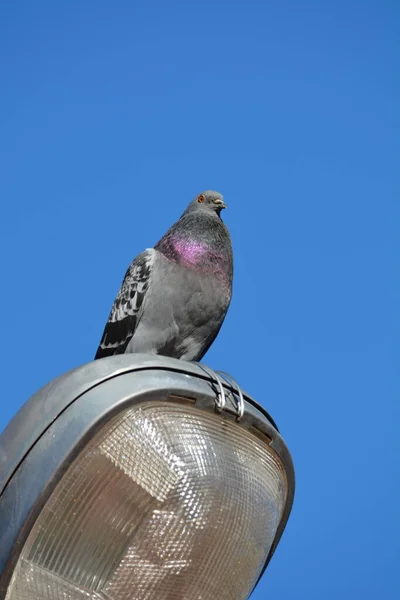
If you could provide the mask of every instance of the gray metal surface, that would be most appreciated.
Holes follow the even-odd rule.
[[[173,401],[172,395],[195,399],[197,408],[215,411],[219,383],[217,376],[200,365],[163,357],[140,355],[119,355],[92,362],[55,379],[34,395],[23,407],[0,436],[0,466],[1,470],[0,493],[0,598],[4,598],[9,580],[21,549],[32,526],[46,500],[67,468],[87,442],[105,422],[125,406],[151,399]],[[289,492],[284,514],[266,565],[270,559],[284,529],[292,505],[294,489],[294,474],[292,460],[284,442],[269,416],[253,399],[243,393],[245,411],[239,425],[267,436],[271,441],[270,446],[276,451],[285,465]],[[226,408],[228,418],[235,419],[236,407],[234,399],[235,387],[223,382],[228,402]]]
[[[132,354],[130,355],[118,355],[91,362],[64,374],[45,385],[29,399],[11,421],[0,436],[0,494],[12,473],[37,439],[63,411],[68,405],[90,389],[107,380],[125,373],[153,369],[161,369],[167,372],[175,372],[212,381],[209,370],[204,369],[200,363],[193,363],[161,356]],[[268,413],[253,399],[249,395],[244,394],[245,399],[259,409],[277,429],[276,425]],[[224,387],[235,390],[230,386],[224,381]],[[216,379],[213,384],[217,387]]]

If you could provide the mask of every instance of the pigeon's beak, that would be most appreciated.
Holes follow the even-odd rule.
[[[214,201],[218,208],[223,209],[227,208],[227,206],[223,201],[222,199],[216,199]]]

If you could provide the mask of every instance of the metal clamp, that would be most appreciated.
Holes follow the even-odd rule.
[[[231,386],[236,388],[238,395],[238,399],[236,400],[237,416],[237,421],[240,421],[243,416],[244,412],[244,400],[242,392],[240,387],[237,382],[232,376],[227,373],[223,371],[216,371],[216,374],[221,375]],[[233,399],[235,398],[233,394],[231,394]]]
[[[197,363],[209,376],[212,380],[216,380],[218,385],[219,393],[216,394],[215,402],[216,408],[218,412],[222,412],[224,410],[226,403],[226,398],[225,393],[221,379],[217,375],[212,369],[202,363]]]
[[[218,385],[218,389],[215,400],[216,409],[220,414],[226,407],[226,400],[228,396],[232,401],[232,403],[236,408],[236,420],[240,421],[244,413],[244,400],[242,392],[239,385],[233,377],[224,371],[214,371],[210,368],[202,363],[197,363],[210,377]],[[221,377],[232,387],[236,388],[238,397],[237,400],[234,394],[228,391],[229,396],[225,392]]]

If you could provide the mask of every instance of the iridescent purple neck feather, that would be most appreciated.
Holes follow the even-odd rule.
[[[161,239],[154,248],[160,252],[168,259],[185,267],[202,274],[216,277],[227,285],[231,285],[233,272],[233,263],[231,243],[229,233],[225,225],[217,214],[201,211],[197,212],[185,213],[181,218]]]

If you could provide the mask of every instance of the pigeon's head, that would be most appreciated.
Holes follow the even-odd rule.
[[[211,190],[206,191],[202,192],[192,200],[185,212],[186,213],[198,211],[203,211],[215,213],[219,215],[222,209],[226,208],[226,205],[223,200],[223,196],[219,193]]]

